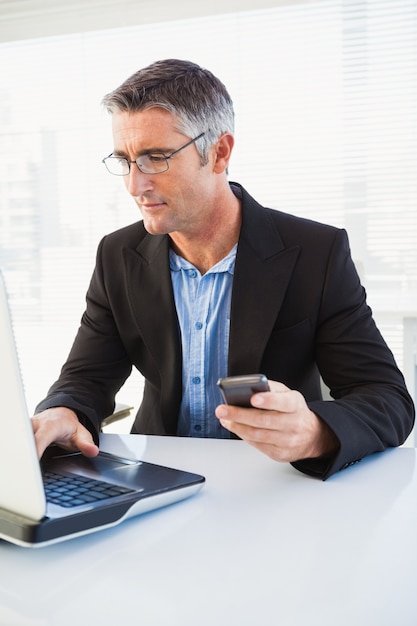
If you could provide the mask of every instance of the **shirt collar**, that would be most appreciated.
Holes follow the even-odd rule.
[[[233,275],[237,249],[237,244],[235,244],[229,253],[209,270],[206,274],[215,273],[220,273],[227,272]],[[176,253],[170,247],[169,253],[170,267],[171,271],[176,271],[196,269],[194,265]]]

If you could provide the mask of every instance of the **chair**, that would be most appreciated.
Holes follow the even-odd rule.
[[[107,427],[114,424],[119,421],[125,419],[130,416],[132,411],[134,407],[124,404],[120,403],[116,403],[114,411],[111,415],[107,417],[102,421],[101,428],[102,431]]]

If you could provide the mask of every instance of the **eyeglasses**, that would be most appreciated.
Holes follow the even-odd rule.
[[[111,154],[103,159],[102,161],[110,173],[117,176],[125,176],[130,173],[131,163],[135,163],[141,172],[145,174],[157,174],[165,172],[169,169],[169,159],[204,136],[205,132],[199,135],[175,151],[168,155],[161,152],[152,152],[144,154],[132,161],[122,157],[115,156]]]

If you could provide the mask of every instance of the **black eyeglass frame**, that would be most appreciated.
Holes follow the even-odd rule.
[[[169,160],[174,156],[203,137],[206,133],[206,130],[173,152],[167,155],[163,152],[153,151],[146,153],[142,156],[147,156],[151,155],[160,157],[165,160],[166,167],[162,170],[156,171],[147,171],[142,169],[143,166],[138,162],[141,159],[141,155],[134,160],[129,160],[124,157],[117,157],[113,155],[113,153],[102,159],[103,162],[110,174],[117,176],[125,176],[130,174],[131,164],[135,163],[140,171],[145,174],[150,174],[154,175],[166,172],[169,168]],[[128,166],[128,172],[125,174],[117,174],[108,169],[107,160],[114,159],[119,161],[125,161]]]

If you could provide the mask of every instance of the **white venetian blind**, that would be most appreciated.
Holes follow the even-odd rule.
[[[6,43],[0,44],[0,263],[8,285],[29,406],[33,408],[56,377],[76,331],[98,241],[103,234],[138,219],[137,210],[118,179],[109,176],[99,161],[112,150],[110,123],[100,106],[101,97],[139,68],[161,57],[189,58],[211,69],[226,83],[235,102],[237,143],[229,177],[242,183],[259,201],[279,209],[348,228],[353,252],[377,320],[401,367],[403,360],[403,317],[417,317],[417,0],[312,0],[266,9]],[[140,398],[137,376],[124,390],[119,400],[138,405]]]

